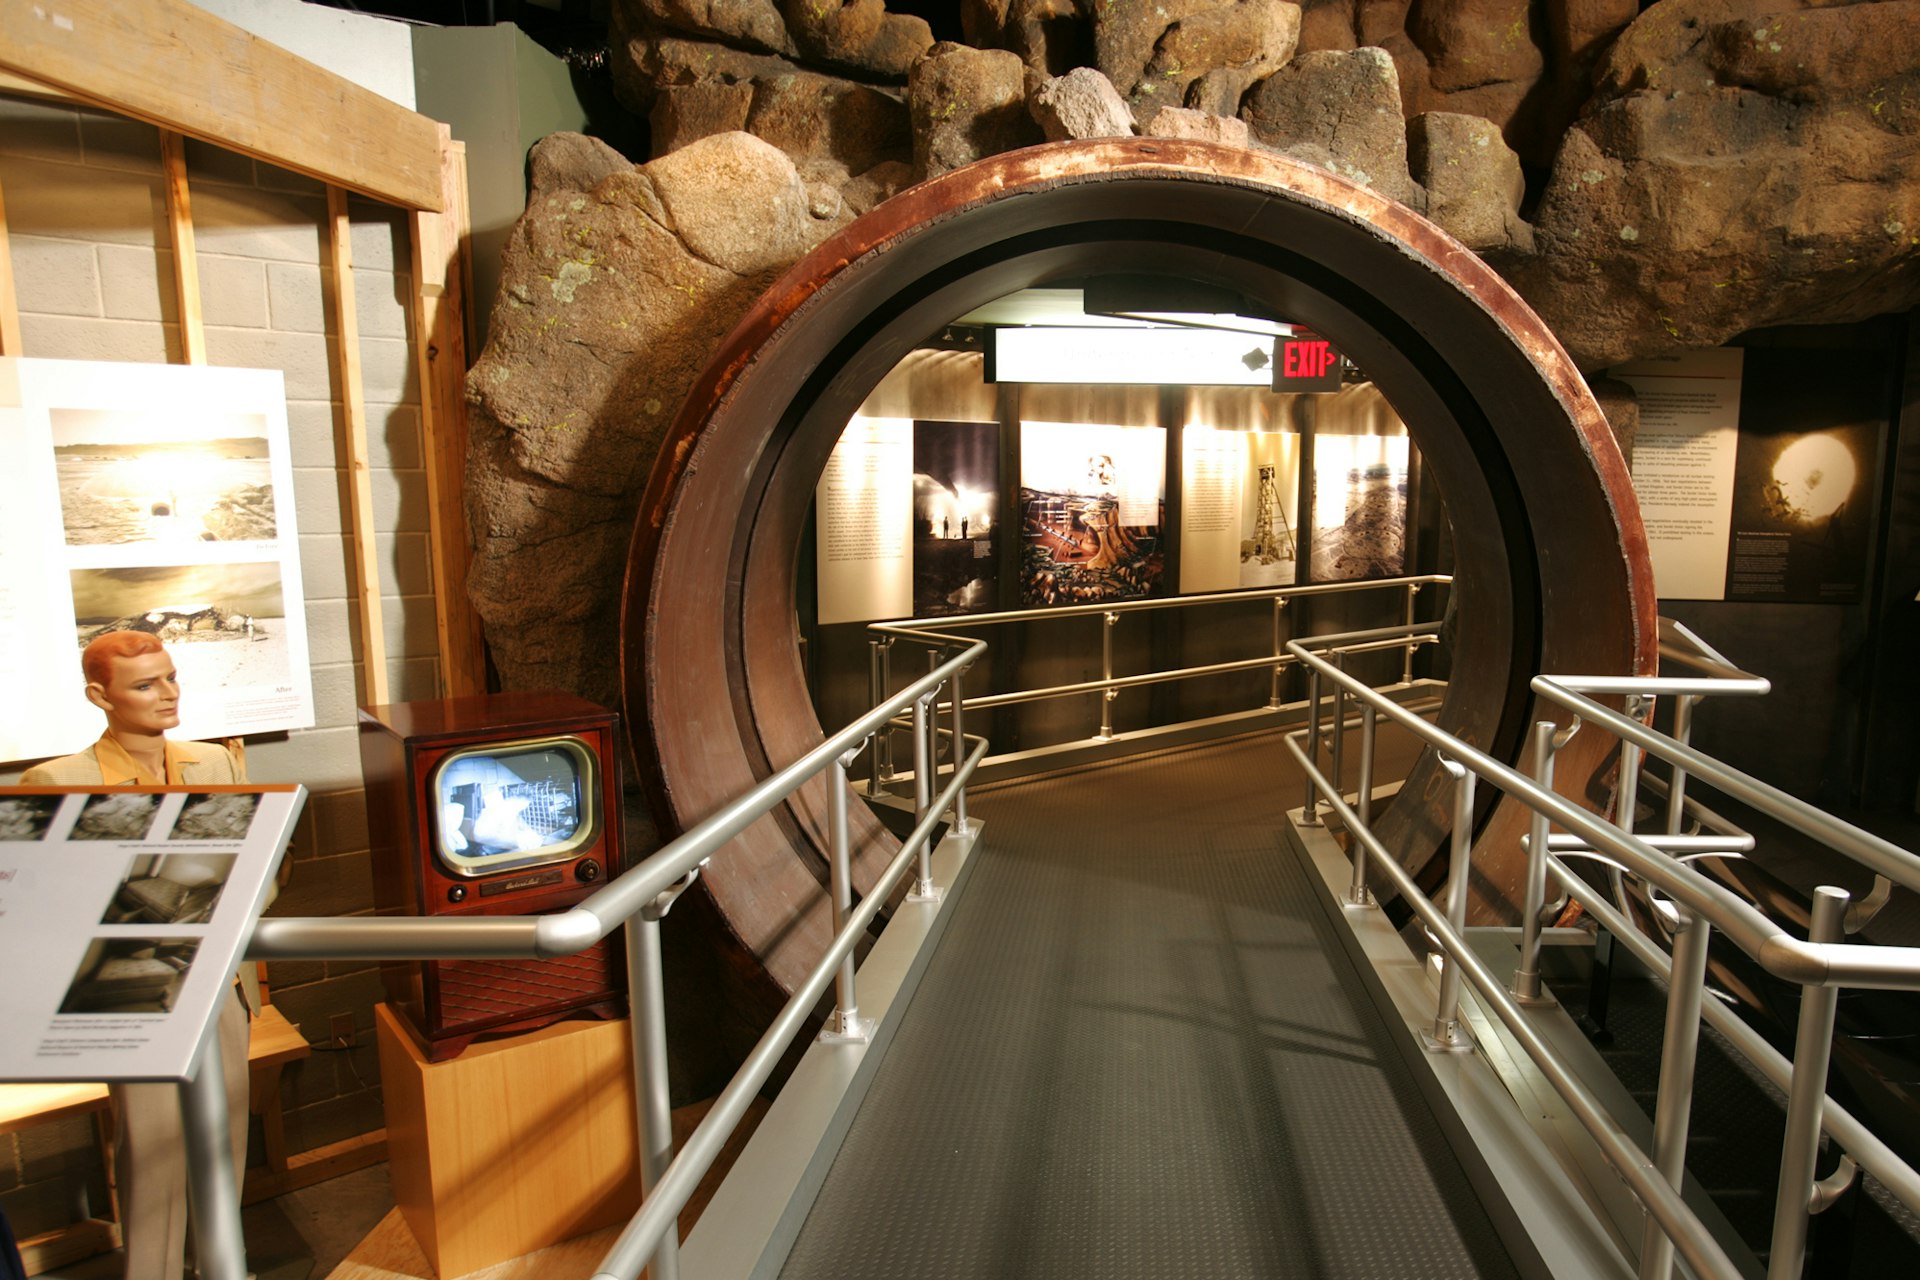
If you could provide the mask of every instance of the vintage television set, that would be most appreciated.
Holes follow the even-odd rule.
[[[359,713],[359,740],[367,798],[377,907],[383,913],[421,916],[535,914],[567,909],[622,868],[621,796],[617,715],[590,702],[561,693],[505,693],[367,707]],[[528,1030],[577,1013],[616,1018],[624,1013],[624,959],[617,934],[578,955],[538,960],[441,960],[383,965],[389,1005],[412,1027],[431,1061],[453,1056],[481,1034]]]

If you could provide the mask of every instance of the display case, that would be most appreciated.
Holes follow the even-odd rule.
[[[570,908],[622,868],[618,716],[602,707],[562,693],[506,693],[369,707],[359,712],[360,746],[368,804],[376,903],[382,914],[433,916],[534,914]],[[383,965],[388,1001],[418,1036],[431,1061],[453,1056],[480,1034],[530,1029],[576,1013],[618,1016],[624,1011],[624,963],[615,937],[576,955],[538,960],[444,960]]]

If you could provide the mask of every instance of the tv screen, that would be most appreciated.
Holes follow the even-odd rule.
[[[429,775],[428,785],[435,849],[442,863],[457,874],[473,876],[572,857],[595,839],[598,829],[596,759],[584,741],[568,736],[458,749],[445,756]]]

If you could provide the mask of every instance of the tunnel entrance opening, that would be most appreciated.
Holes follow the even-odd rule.
[[[652,748],[640,752],[643,780],[662,826],[687,826],[822,739],[797,646],[798,555],[818,480],[843,429],[882,378],[930,335],[996,298],[1069,280],[1140,270],[1233,291],[1330,339],[1361,366],[1399,413],[1446,501],[1456,549],[1452,674],[1439,724],[1511,760],[1531,719],[1527,682],[1538,670],[1651,674],[1657,636],[1647,549],[1623,460],[1580,375],[1542,324],[1482,261],[1410,211],[1337,176],[1265,152],[1136,139],[1053,145],[996,157],[914,188],[860,219],[799,263],[752,309],[696,384],[660,455],[635,529],[621,641],[628,723]],[[825,947],[829,912],[818,881],[827,799],[818,787],[741,836],[704,879],[712,919],[741,963],[734,970],[770,998],[792,988]],[[1436,764],[1418,764],[1379,830],[1407,862],[1425,864],[1444,836],[1446,800]],[[1492,858],[1473,887],[1476,916],[1497,919],[1517,897],[1518,861]],[[897,845],[872,815],[856,813],[855,879],[864,887]],[[1497,811],[1483,819],[1481,841],[1514,844],[1524,824]],[[1601,761],[1561,756],[1568,789],[1586,783]]]

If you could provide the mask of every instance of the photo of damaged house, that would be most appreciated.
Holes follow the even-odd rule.
[[[76,624],[76,646],[82,648],[99,634],[127,630],[153,633],[167,646],[185,684],[205,690],[287,685],[291,672],[279,563],[271,562],[77,569],[70,572]]]
[[[1157,592],[1164,570],[1164,430],[1077,424],[1023,423],[1020,498],[1022,525],[1021,597],[1025,605],[1098,603],[1146,597]]]

